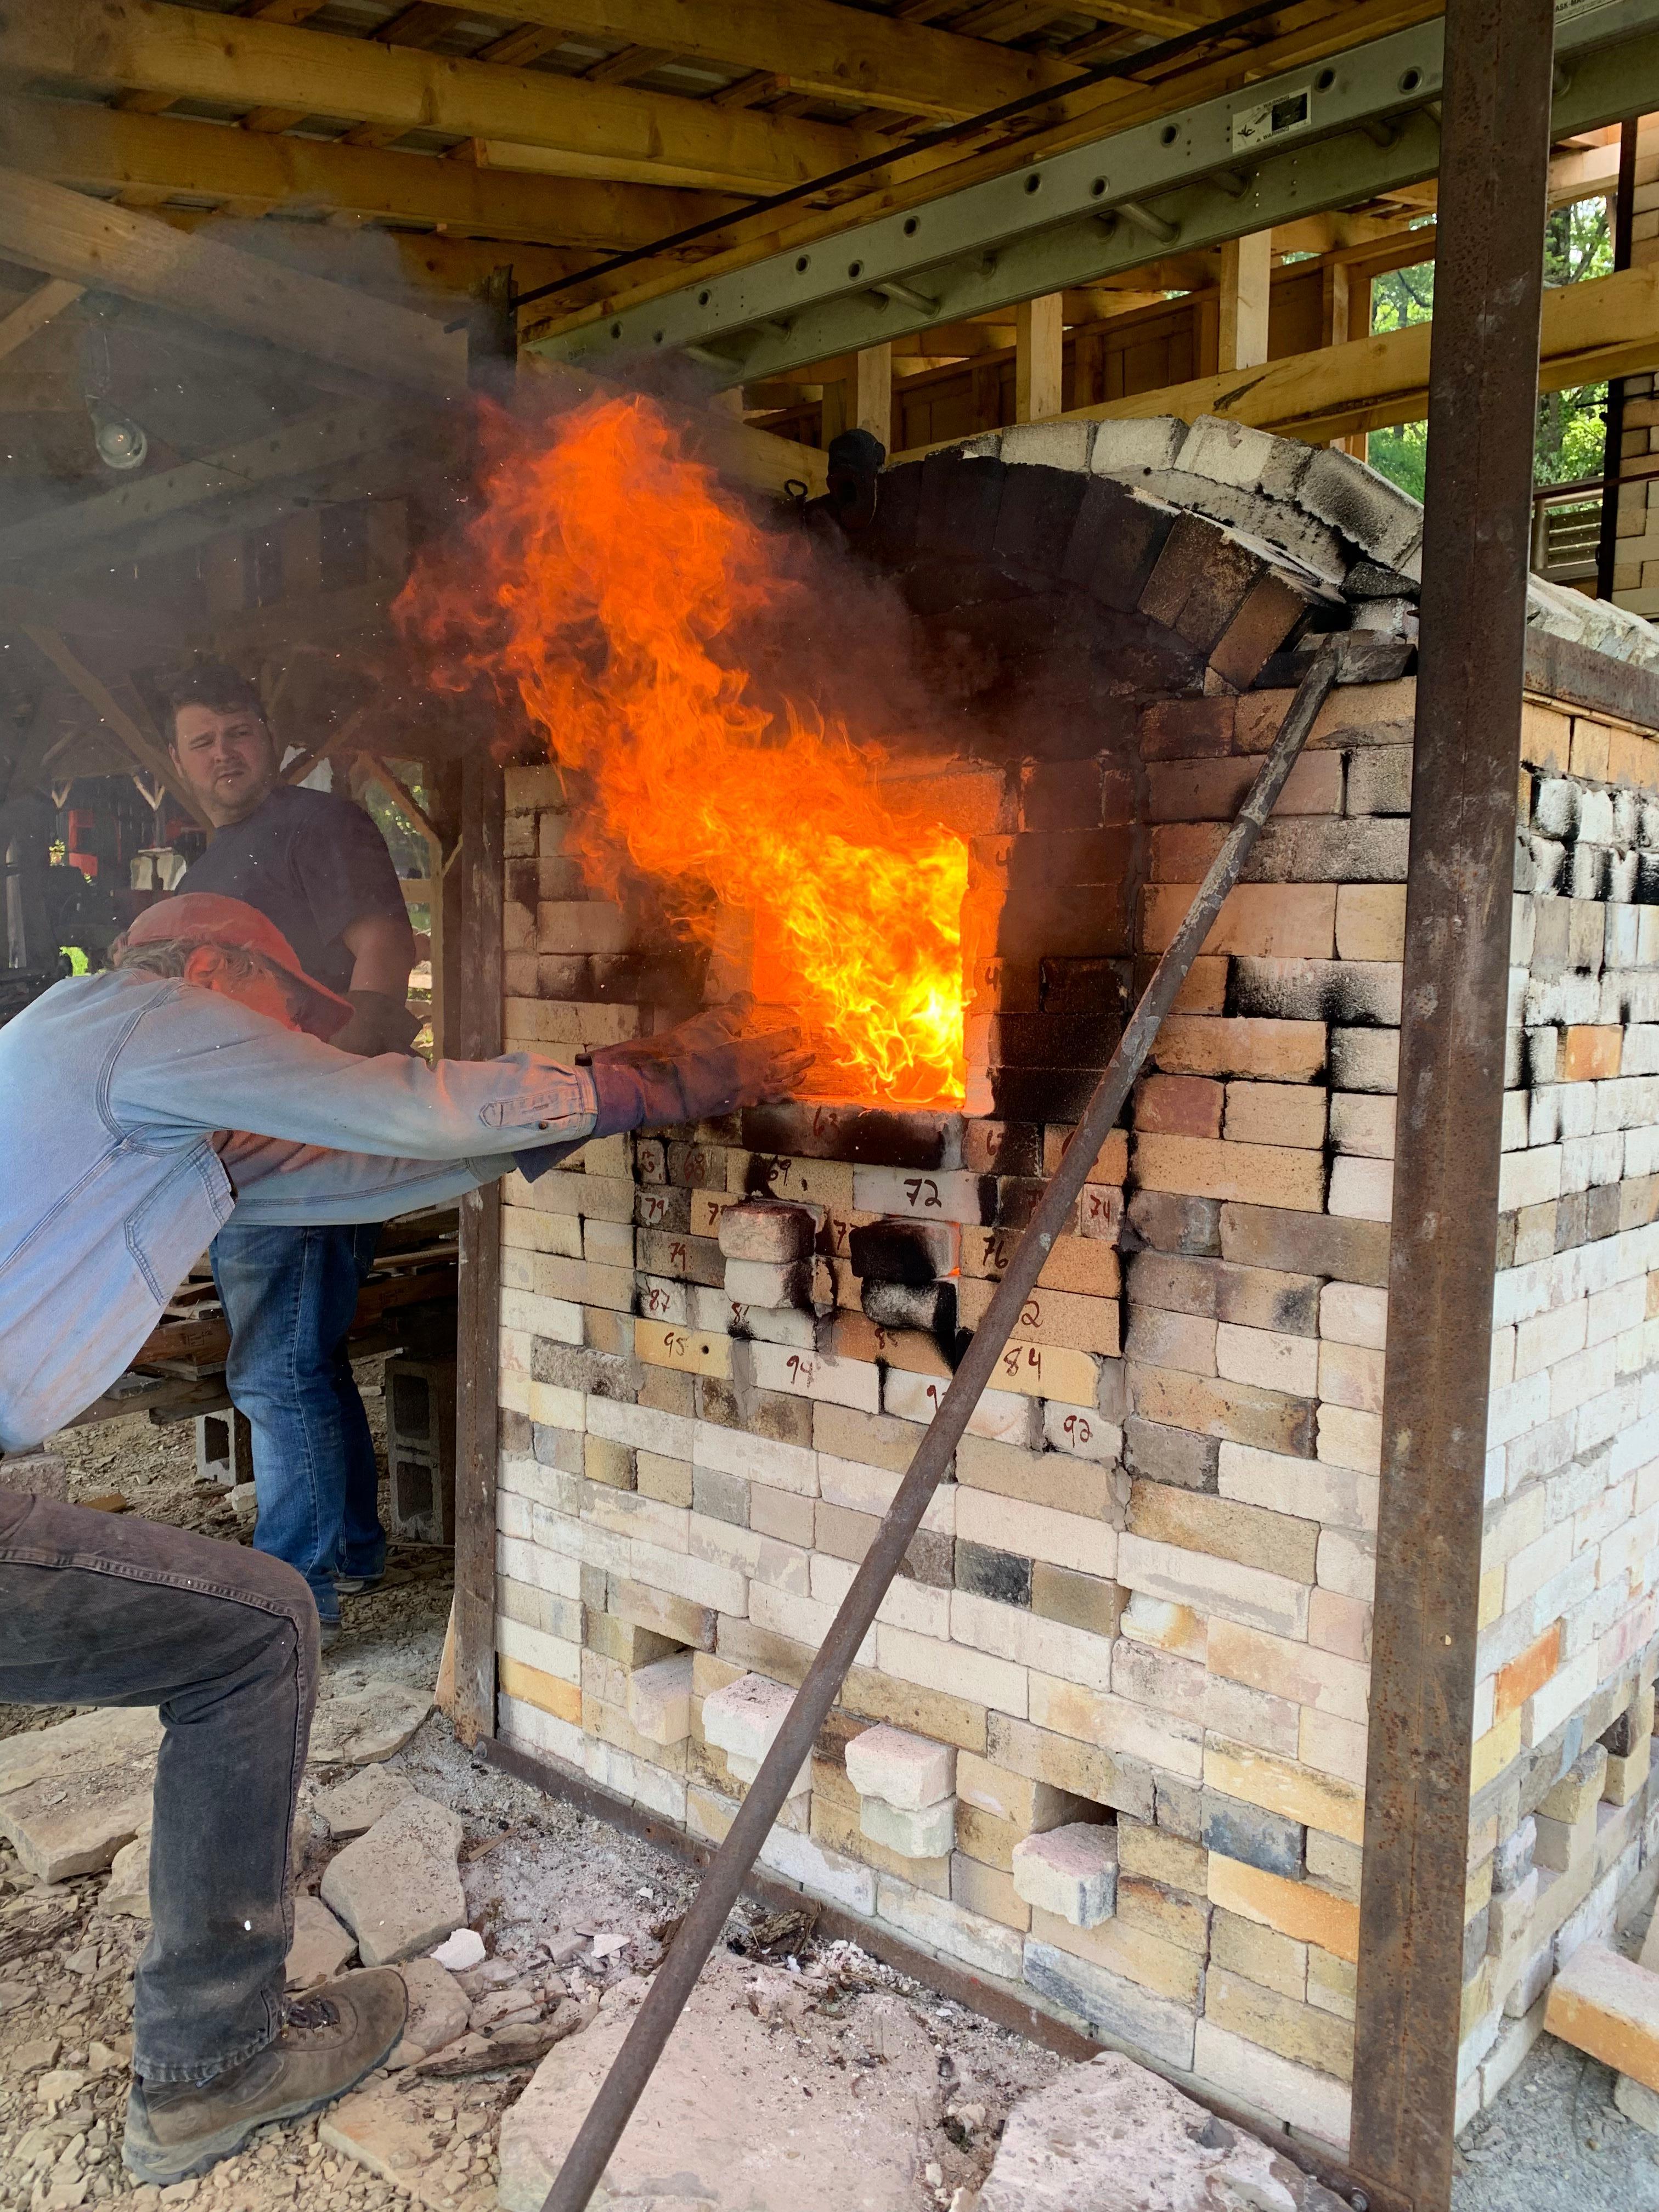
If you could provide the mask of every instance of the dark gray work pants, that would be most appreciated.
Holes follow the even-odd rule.
[[[292,1923],[288,1863],[297,1788],[304,1769],[319,1668],[319,1617],[305,1579],[279,1559],[140,1519],[100,1513],[0,1488],[0,1701],[158,1708],[165,1730],[155,1779],[150,1867],[153,1935],[136,1972],[133,2069],[149,2081],[199,2080],[254,2054],[278,2033]]]

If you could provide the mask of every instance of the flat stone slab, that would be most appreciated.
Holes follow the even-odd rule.
[[[415,1792],[414,1786],[403,1774],[380,1765],[370,1765],[350,1775],[339,1784],[317,1793],[312,1801],[314,1812],[324,1820],[332,1838],[343,1842],[368,1832],[375,1823]]]
[[[356,1938],[318,1898],[303,1893],[295,1898],[294,1936],[287,1959],[286,1977],[289,1989],[307,1990],[337,1975],[356,1949]]]
[[[53,1882],[109,1868],[118,1852],[149,1826],[156,1755],[163,1733],[158,1714],[149,1708],[107,1708],[83,1713],[51,1728],[15,1736],[0,1742],[0,1832],[11,1843],[26,1869],[40,1879]]]
[[[359,1690],[325,1698],[317,1708],[310,1738],[309,1761],[313,1767],[343,1764],[363,1765],[386,1760],[404,1747],[435,1706],[433,1695],[394,1681],[374,1679]]]
[[[441,1804],[416,1795],[404,1800],[332,1860],[321,1883],[322,1901],[353,1930],[365,1966],[393,1964],[430,1950],[468,1919],[468,1908],[457,1861],[465,1831],[460,1817]]]
[[[1218,2118],[1158,2076],[1116,2053],[1109,2052],[1062,2073],[1054,2083],[1015,2105],[978,2202],[977,2212],[1347,2212],[1344,2202],[1267,2145]]]
[[[411,2064],[463,2037],[468,2030],[471,2008],[466,1996],[453,1975],[430,1958],[416,1958],[404,1962],[399,1968],[408,1992],[409,2009],[404,2037],[386,2063],[396,2069]]]
[[[429,2212],[457,2212],[471,2192],[453,2181],[444,2169],[453,2143],[453,2128],[424,2118],[411,2110],[408,2100],[392,2084],[382,2083],[349,2096],[324,2113],[319,2124],[319,2140],[399,2189]]]
[[[838,2212],[909,2212],[921,2202],[925,2134],[938,2104],[937,2059],[926,2032],[902,2001],[870,1998],[860,2007],[878,2009],[887,2063],[870,2069],[860,2100],[803,2098],[799,2081],[811,2063],[781,2064],[776,2039],[744,1996],[744,1975],[714,1964],[696,1987],[591,2203],[592,2212],[791,2212],[821,2207]],[[590,2027],[554,2047],[501,2124],[500,2203],[504,2212],[538,2212],[635,2014],[630,2005],[607,2004]]]

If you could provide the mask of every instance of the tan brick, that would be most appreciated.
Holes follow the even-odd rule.
[[[1549,2032],[1651,2090],[1659,2091],[1659,1977],[1598,1942],[1582,1945],[1558,1974],[1551,1988],[1544,2023]]]
[[[668,1638],[679,1645],[710,1651],[714,1646],[718,1616],[712,1607],[703,1606],[636,1582],[613,1578],[609,1589],[609,1607],[623,1622]]]
[[[1266,1632],[1217,1618],[1210,1623],[1206,1662],[1212,1673],[1283,1698],[1357,1723],[1366,1720],[1369,1670],[1364,1665]]]
[[[1203,1958],[1207,1955],[1211,1907],[1193,1895],[1170,1889],[1144,1876],[1127,1876],[1120,1870],[1117,1890],[1116,1918],[1121,1927],[1140,1930]]]
[[[1290,1880],[1212,1853],[1208,1869],[1209,1894],[1212,1903],[1245,1917],[1260,1922],[1298,1942],[1317,1944],[1341,1959],[1358,1960],[1358,1909],[1356,1904],[1332,1895],[1308,1882]]]
[[[1204,1766],[1205,1785],[1286,1818],[1358,1844],[1364,1840],[1364,1791],[1335,1778],[1315,1772],[1277,1756],[1211,1735],[1206,1742]]]
[[[951,1860],[951,1897],[961,1907],[1024,1933],[1030,1925],[1030,1908],[1017,1893],[1010,1873],[958,1851]]]
[[[948,1898],[951,1893],[951,1857],[907,1859],[863,1833],[856,1805],[850,1808],[814,1791],[811,1799],[809,1834],[821,1847],[877,1868],[935,1897]]]
[[[1344,884],[1338,887],[1335,921],[1336,956],[1343,960],[1401,961],[1404,951],[1405,885],[1401,884]]]
[[[1291,1083],[1307,1082],[1323,1073],[1327,1056],[1327,1030],[1324,1023],[1284,1020],[1270,1018],[1218,1018],[1173,1014],[1164,1019],[1153,1047],[1155,1064],[1165,1073],[1212,1077],[1245,1076]]]
[[[1329,958],[1334,949],[1336,895],[1334,884],[1240,884],[1227,896],[1204,944],[1205,953],[1283,958]],[[1140,945],[1144,951],[1162,952],[1172,939],[1191,907],[1198,884],[1149,884],[1142,893]]]
[[[1137,1128],[1163,1133],[1213,1139],[1221,1137],[1224,1093],[1221,1085],[1201,1078],[1155,1074],[1143,1079],[1135,1094],[1134,1120]]]
[[[501,1692],[579,1727],[583,1724],[583,1701],[580,1686],[501,1654],[496,1659]],[[651,1747],[651,1755],[654,1757],[659,1747]]]
[[[1553,775],[1564,775],[1568,773],[1570,757],[1571,718],[1553,707],[1528,700],[1523,703],[1521,757],[1528,764]]]
[[[1120,1349],[1120,1310],[1116,1301],[1039,1287],[1025,1302],[1013,1333],[1013,1340],[1115,1358]],[[991,1302],[996,1285],[988,1279],[963,1278],[958,1293],[959,1318],[963,1328],[975,1328]],[[941,1362],[939,1372],[949,1373],[949,1368]],[[891,1358],[884,1348],[881,1356]]]
[[[1218,1907],[1212,1907],[1211,1929],[1211,1959],[1212,1966],[1228,1970],[1285,1997],[1299,2001],[1304,1996],[1307,1981],[1309,1946],[1279,1934],[1273,1929]]]
[[[1124,1875],[1143,1877],[1171,1889],[1203,1898],[1206,1893],[1208,1854],[1201,1845],[1150,1824],[1120,1817],[1117,1826],[1121,1879]]]
[[[732,1374],[732,1340],[707,1332],[640,1320],[635,1328],[635,1348],[638,1357],[649,1363],[689,1373],[709,1375],[729,1379]]]
[[[1151,1778],[1130,1778],[1114,1758],[1095,1746],[1060,1737],[998,1711],[988,1714],[984,1748],[994,1763],[1024,1772],[1059,1790],[1102,1804],[1115,1805],[1138,1797],[1141,1804],[1125,1802],[1125,1808],[1151,1816],[1152,1802]]]
[[[1146,1188],[1289,1210],[1318,1212],[1324,1206],[1325,1165],[1320,1153],[1281,1147],[1140,1133],[1137,1139],[1134,1158],[1137,1177]]]
[[[1013,1847],[1030,1831],[959,1799],[957,1814],[957,1849],[982,1864],[1011,1875]]]
[[[1108,1518],[1115,1503],[1111,1472],[1108,1467],[1059,1452],[1036,1453],[992,1439],[964,1437],[956,1455],[957,1484],[1092,1519]]]
[[[1574,715],[1570,754],[1570,773],[1574,776],[1597,782],[1605,782],[1607,776],[1610,735],[1609,726],[1587,717]]]
[[[1137,1480],[1133,1485],[1127,1526],[1135,1534],[1234,1561],[1309,1584],[1315,1579],[1318,1524],[1197,1492]]]
[[[1282,2057],[1349,2081],[1352,2074],[1352,2033],[1347,2024],[1324,2012],[1255,1984],[1224,1969],[1211,1968],[1205,1989],[1205,2016]]]
[[[988,1718],[985,1708],[960,1697],[898,1679],[874,1669],[856,1666],[849,1670],[841,1702],[846,1710],[874,1722],[883,1722],[983,1755],[988,1748]],[[722,1649],[728,1640],[722,1628]]]
[[[1086,1816],[1089,1802],[1015,1769],[1000,1765],[979,1755],[963,1750],[957,1759],[957,1789],[960,1814],[971,1808],[1008,1828],[1015,1838],[1042,1832]]]
[[[1560,1654],[1562,1623],[1557,1620],[1523,1652],[1499,1671],[1496,1686],[1495,1717],[1502,1720],[1520,1707],[1555,1674]]]
[[[1109,1919],[1091,1929],[1082,1929],[1039,1909],[1033,1909],[1030,1930],[1033,1939],[1094,1963],[1163,1996],[1191,2006],[1197,2003],[1203,1980],[1203,1961],[1197,1954],[1146,1930]]]
[[[1317,1150],[1325,1139],[1327,1091],[1321,1086],[1237,1081],[1227,1084],[1224,1137],[1237,1143]]]
[[[1304,1457],[1312,1437],[1312,1410],[1308,1402],[1242,1384],[1217,1382],[1204,1377],[1131,1364],[1127,1371],[1129,1411],[1146,1419],[1266,1449]]]
[[[1562,1081],[1572,1082],[1606,1079],[1619,1075],[1624,1033],[1617,1025],[1579,1025],[1567,1028],[1561,1036],[1559,1072]]]

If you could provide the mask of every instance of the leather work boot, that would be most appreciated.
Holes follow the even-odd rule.
[[[394,1968],[349,1973],[286,2004],[283,2028],[275,2041],[252,2057],[203,2083],[131,2083],[122,2153],[125,2166],[143,2182],[165,2186],[199,2173],[240,2148],[254,2131],[267,2124],[303,2115],[350,2090],[388,2056],[401,2037],[407,2010],[406,1985]]]

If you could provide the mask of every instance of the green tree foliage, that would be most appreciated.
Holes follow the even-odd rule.
[[[1601,383],[1540,396],[1534,453],[1534,482],[1539,484],[1564,483],[1601,473],[1603,459],[1607,385]],[[1609,202],[1596,197],[1555,210],[1548,216],[1545,238],[1544,282],[1557,287],[1609,273],[1613,260]],[[1430,262],[1382,275],[1372,281],[1372,331],[1386,332],[1432,319],[1435,265]],[[1424,494],[1427,424],[1419,422],[1371,433],[1368,453],[1372,465],[1420,501]]]

